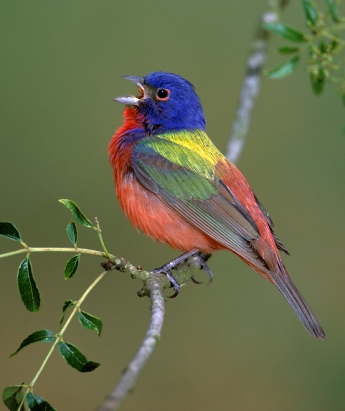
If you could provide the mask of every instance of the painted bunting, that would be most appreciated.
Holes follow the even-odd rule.
[[[124,123],[116,132],[109,146],[110,161],[114,171],[117,197],[124,212],[134,226],[151,237],[185,252],[182,258],[192,255],[207,256],[218,250],[229,250],[236,254],[259,274],[278,288],[305,327],[314,337],[323,339],[325,335],[319,323],[289,276],[278,251],[288,252],[273,231],[274,224],[257,199],[243,175],[214,145],[205,132],[205,120],[201,104],[192,84],[178,75],[164,72],[155,72],[143,77],[128,76],[124,77],[138,85],[138,96],[127,95],[116,98],[117,102],[127,105],[123,113]]]

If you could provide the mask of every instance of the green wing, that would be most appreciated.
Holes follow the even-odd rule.
[[[197,153],[189,147],[183,146],[161,136],[150,136],[149,138],[141,140],[134,146],[132,157],[132,165],[135,175],[142,185],[155,194],[166,204],[193,225],[226,247],[231,249],[244,258],[256,265],[264,264],[251,245],[253,240],[259,236],[255,222],[229,189],[215,174],[215,164],[210,161],[209,152],[202,156],[199,149]],[[218,158],[222,158],[220,152]]]

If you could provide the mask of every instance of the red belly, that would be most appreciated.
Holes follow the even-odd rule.
[[[197,249],[206,253],[212,253],[218,249],[224,248],[220,244],[192,225],[160,200],[157,196],[145,188],[132,176],[127,176],[118,183],[116,189],[118,198],[121,206],[124,212],[134,226],[149,236],[163,243],[166,243],[175,249],[186,251]]]

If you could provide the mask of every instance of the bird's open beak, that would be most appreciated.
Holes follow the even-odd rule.
[[[137,96],[129,95],[121,96],[114,99],[114,101],[116,101],[122,104],[138,106],[140,102],[141,99],[145,97],[145,90],[143,86],[143,84],[144,78],[135,76],[124,76],[122,77],[131,81],[136,84],[137,84],[139,91]]]

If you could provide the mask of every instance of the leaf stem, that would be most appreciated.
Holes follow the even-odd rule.
[[[98,236],[102,247],[105,253],[107,258],[110,259],[111,259],[110,255],[107,250],[104,243],[102,235],[102,231],[101,231],[99,222],[97,216],[95,219],[97,230]]]
[[[24,409],[24,405],[25,399],[27,395],[30,391],[30,387],[27,387],[27,389],[23,397],[17,410],[18,411],[23,411]],[[23,387],[25,386],[24,384]]]
[[[73,317],[76,313],[87,296],[91,291],[97,284],[108,272],[109,271],[104,271],[99,275],[87,289],[81,297],[76,303],[72,312],[66,321],[63,327],[59,333],[59,339],[60,339],[66,330]]]
[[[100,251],[76,247],[72,248],[62,247],[29,247],[19,250],[2,254],[0,254],[0,258],[4,258],[23,253],[47,252],[73,252],[83,254],[87,254],[94,255],[102,257],[109,259],[115,259],[115,256],[108,253],[104,246],[104,252]]]
[[[336,36],[335,36],[327,31],[323,30],[320,33],[320,35],[325,37],[338,43],[343,46],[345,46],[345,41]]]
[[[37,380],[39,376],[43,370],[46,364],[54,350],[56,346],[60,339],[60,338],[57,334],[55,341],[54,341],[52,346],[44,360],[41,366],[34,377],[29,386],[31,390],[32,386],[33,387]]]

